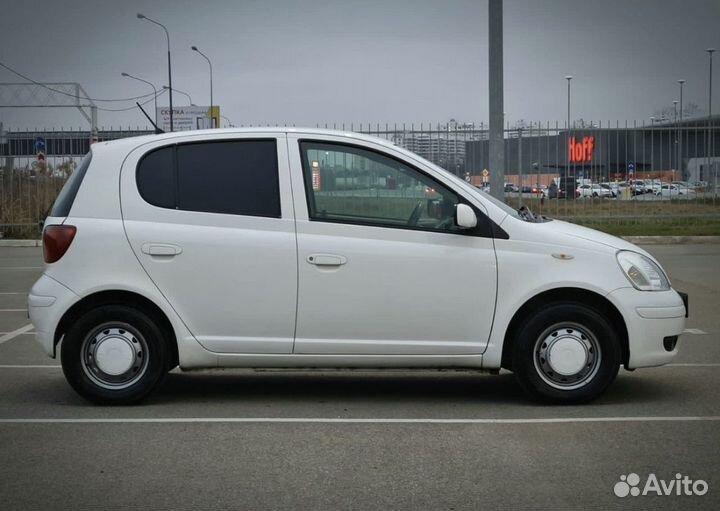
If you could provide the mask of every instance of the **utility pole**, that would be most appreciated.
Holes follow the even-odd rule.
[[[683,139],[684,131],[682,126],[683,118],[683,86],[686,80],[680,79],[678,82],[680,86],[680,105],[679,120],[678,129],[679,135],[678,158],[678,169],[680,172],[681,179],[684,180],[686,176],[683,169]]]
[[[490,194],[498,200],[504,200],[505,165],[504,158],[504,114],[503,59],[503,25],[502,0],[488,0],[489,8],[489,136]]]

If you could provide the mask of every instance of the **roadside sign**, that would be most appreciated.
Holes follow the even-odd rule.
[[[213,128],[214,118],[210,116],[213,113],[219,113],[219,107],[213,107],[218,111],[212,113],[209,106],[183,106],[179,107],[173,107],[173,131],[182,131]],[[169,107],[157,107],[158,127],[166,132],[170,132],[170,111]]]
[[[489,176],[489,172],[488,169],[484,169],[482,172],[482,176],[484,177],[488,177]]]
[[[46,140],[42,137],[35,137],[35,148],[37,155],[37,161],[39,165],[39,169],[42,174],[46,173],[47,168],[46,151]]]
[[[628,173],[630,174],[634,174],[634,172],[635,166],[634,168],[634,163],[630,162],[629,164],[628,162]]]
[[[36,137],[35,140],[35,150],[37,154],[41,153],[45,154],[46,152],[46,140],[42,137]]]

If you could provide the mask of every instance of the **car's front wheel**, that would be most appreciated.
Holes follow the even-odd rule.
[[[86,399],[99,404],[131,404],[144,398],[161,382],[168,370],[169,355],[166,342],[160,329],[150,316],[137,309],[121,305],[107,305],[90,310],[76,321],[63,338],[61,350],[61,360],[64,374],[73,389]]]
[[[579,303],[553,303],[539,310],[522,325],[513,345],[513,370],[524,389],[536,397],[563,403],[579,403],[591,401],[601,395],[616,377],[622,359],[619,337],[609,322],[594,309]]]

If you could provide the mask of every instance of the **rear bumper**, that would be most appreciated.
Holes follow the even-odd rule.
[[[608,298],[617,305],[624,317],[628,333],[629,358],[627,368],[651,367],[666,364],[672,361],[678,353],[678,344],[667,342],[666,338],[680,336],[685,328],[685,320],[687,311],[684,299],[674,290],[662,292],[647,292],[639,291],[633,288],[624,288],[611,292]]]
[[[79,297],[71,290],[47,275],[43,274],[33,286],[28,296],[28,310],[31,321],[35,328],[36,339],[48,356],[55,359],[55,333],[59,322],[63,315]]]

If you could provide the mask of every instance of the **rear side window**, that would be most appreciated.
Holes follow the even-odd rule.
[[[175,158],[175,147],[171,146],[156,150],[144,156],[137,169],[136,179],[140,193],[144,200],[155,206],[174,209],[176,205],[176,185],[174,156]]]
[[[253,216],[281,217],[276,146],[275,140],[244,140],[181,144],[158,149],[145,156],[138,165],[136,177],[139,193],[148,203],[160,207],[194,211]]]
[[[92,157],[92,153],[88,153],[83,159],[80,164],[66,182],[54,203],[52,208],[48,214],[52,217],[67,217],[70,211],[81,184],[91,162]]]

